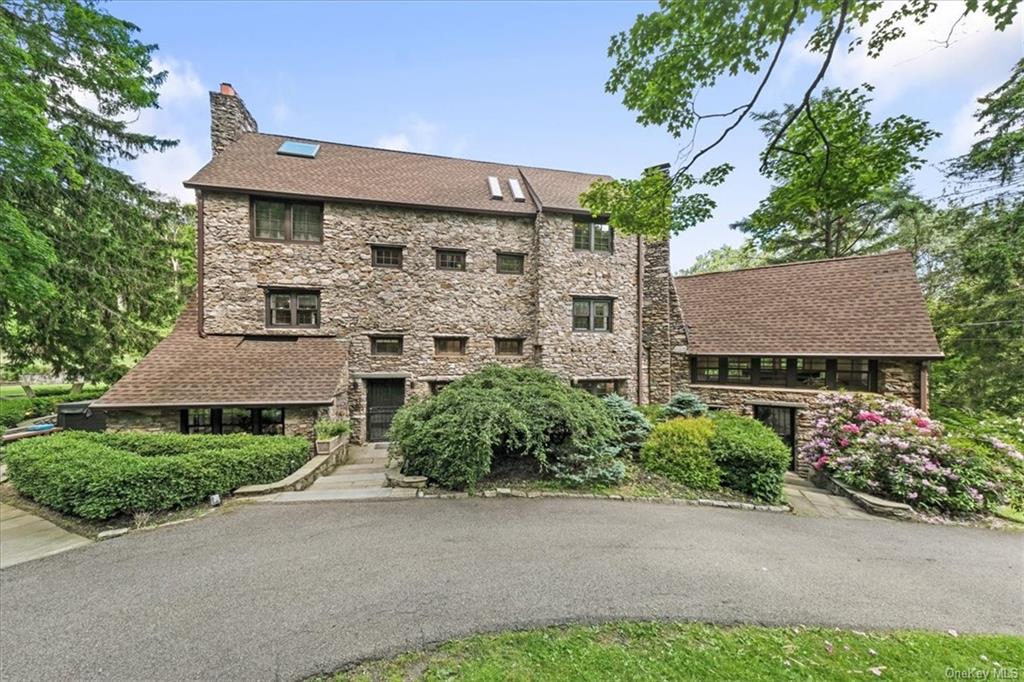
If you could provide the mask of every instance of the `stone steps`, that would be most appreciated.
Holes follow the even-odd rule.
[[[301,502],[334,501],[358,501],[382,499],[392,499],[415,498],[418,491],[414,489],[380,487],[382,488],[354,488],[329,490],[327,489],[315,490],[311,488],[303,491],[282,493],[275,496],[272,502],[278,503]]]
[[[308,489],[313,490],[326,490],[362,488],[374,488],[385,487],[387,482],[386,475],[382,472],[376,473],[332,475],[319,479]]]

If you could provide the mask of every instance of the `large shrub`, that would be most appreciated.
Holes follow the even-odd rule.
[[[647,470],[660,474],[674,481],[695,489],[717,489],[720,484],[721,472],[711,453],[710,443],[714,430],[714,424],[709,417],[696,417],[688,419],[675,419],[656,425],[640,451],[640,461]]]
[[[781,500],[784,475],[790,461],[790,450],[771,429],[755,419],[720,410],[712,416],[714,430],[709,443],[712,456],[722,472],[721,481],[724,486],[747,494],[760,501],[773,502]]]
[[[671,397],[668,403],[664,406],[663,411],[664,418],[671,419],[677,417],[690,417],[701,416],[707,413],[708,409],[706,404],[695,394],[687,392],[678,392]]]
[[[651,431],[651,424],[645,416],[634,403],[619,395],[612,393],[602,398],[612,417],[619,431],[619,438],[624,450],[635,456]]]
[[[811,440],[802,448],[802,454],[814,467],[855,488],[934,512],[973,513],[1002,504],[1006,487],[998,481],[991,463],[970,448],[956,447],[957,442],[946,438],[941,424],[928,418],[925,413],[901,402],[866,396],[842,394],[820,397],[817,407],[818,414]],[[1014,457],[1005,454],[1006,462]]]
[[[124,513],[161,511],[198,504],[214,493],[224,494],[244,485],[273,482],[291,473],[308,459],[309,443],[302,438],[237,435],[201,435],[77,432],[73,431],[18,441],[8,446],[5,459],[13,486],[23,495],[59,511],[91,519],[103,519]]]
[[[600,399],[570,386],[548,372],[531,368],[512,368],[492,365],[451,383],[435,396],[410,402],[395,415],[389,434],[393,449],[404,459],[403,470],[409,474],[425,475],[442,485],[455,488],[473,488],[479,479],[489,473],[495,458],[528,458],[534,460],[542,471],[570,483],[613,482],[622,478],[625,466],[614,457],[618,450],[618,432],[610,413]]]
[[[56,412],[57,405],[61,403],[89,400],[93,400],[102,396],[106,389],[99,388],[82,391],[72,397],[69,390],[57,393],[50,393],[46,395],[39,395],[34,398],[22,397],[0,399],[0,428],[6,429],[14,426],[24,420],[45,416]]]

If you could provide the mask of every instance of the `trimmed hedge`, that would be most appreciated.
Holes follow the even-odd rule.
[[[640,461],[649,471],[663,475],[672,480],[695,489],[717,489],[720,484],[721,473],[711,454],[710,441],[714,432],[714,422],[706,417],[673,419],[656,425],[640,451]]]
[[[619,449],[618,430],[609,411],[600,399],[570,386],[551,373],[531,368],[514,368],[490,365],[453,382],[436,395],[408,403],[395,414],[389,434],[393,449],[404,459],[403,470],[406,474],[424,475],[444,486],[455,488],[474,488],[478,480],[490,472],[493,460],[501,458],[526,458],[534,460],[540,471],[571,485],[594,483],[615,483],[625,474],[624,464],[615,457]]]
[[[14,426],[22,421],[54,413],[58,404],[62,403],[97,399],[104,394],[106,389],[92,389],[83,391],[73,396],[67,392],[38,396],[34,398],[25,397],[0,399],[0,428],[6,429]]]
[[[310,443],[302,438],[243,435],[202,435],[76,432],[72,431],[15,442],[8,446],[5,459],[12,484],[22,495],[61,512],[96,520],[136,512],[156,512],[196,505],[213,493],[226,494],[244,485],[269,483],[287,476],[309,459]]]
[[[723,411],[713,414],[714,431],[709,443],[712,456],[722,472],[722,485],[747,494],[760,501],[775,502],[782,498],[783,479],[791,458],[790,451],[777,435],[768,427],[754,419]]]

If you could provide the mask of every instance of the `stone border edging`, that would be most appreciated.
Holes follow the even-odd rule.
[[[237,497],[255,496],[282,492],[303,490],[308,487],[320,476],[328,470],[344,462],[347,458],[348,434],[334,438],[330,441],[321,441],[317,443],[328,443],[329,447],[325,454],[316,454],[298,469],[281,480],[271,483],[242,486],[234,491],[233,495]]]
[[[512,497],[533,499],[542,498],[603,499],[607,500],[688,506],[703,506],[778,513],[787,513],[793,510],[787,505],[767,505],[742,502],[719,500],[664,497],[634,497],[619,495],[604,495],[592,493],[577,493],[557,491],[528,491],[507,488],[487,489],[478,494],[471,495],[467,492],[455,492],[433,493],[423,490],[418,490],[417,499],[453,499],[473,497],[482,498]]]
[[[881,498],[870,494],[855,490],[835,480],[829,476],[825,476],[826,488],[838,495],[845,496],[867,512],[874,515],[905,520],[913,520],[915,516],[914,510],[907,504]]]

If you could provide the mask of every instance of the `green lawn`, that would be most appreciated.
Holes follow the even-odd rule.
[[[487,681],[524,680],[743,680],[773,682],[777,680],[934,680],[953,679],[952,671],[990,671],[986,679],[1024,679],[1024,639],[1010,636],[960,635],[906,631],[865,633],[825,629],[741,627],[726,628],[697,624],[616,623],[599,626],[576,626],[477,636],[444,644],[435,650],[405,654],[390,660],[367,663],[351,671],[339,673],[325,680],[435,680],[450,679]]]
[[[41,391],[45,394],[51,394],[68,392],[72,389],[72,384],[49,384],[32,386],[35,391]],[[22,398],[26,396],[22,388],[17,385],[2,385],[0,388],[0,397],[8,398],[13,397]],[[107,387],[103,384],[85,384],[83,390],[101,389]]]

